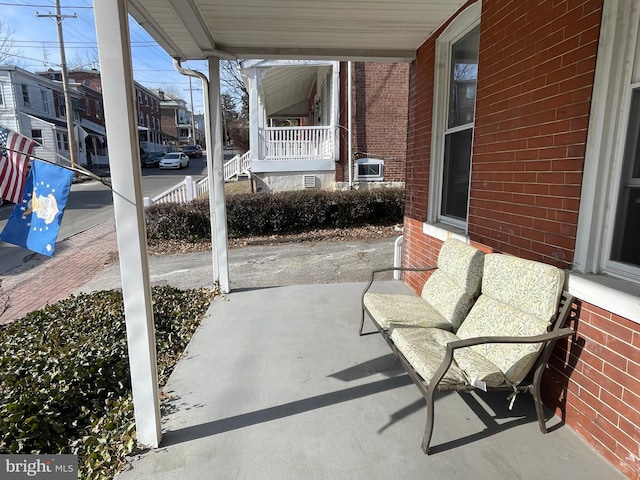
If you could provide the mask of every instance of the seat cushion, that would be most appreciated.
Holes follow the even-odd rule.
[[[464,339],[487,336],[529,336],[541,334],[546,332],[549,324],[532,315],[527,314],[516,309],[507,304],[501,303],[485,295],[481,295],[478,299],[469,313],[465,321],[457,332],[458,337]],[[482,344],[463,349],[473,351],[497,366],[514,385],[522,381],[532,366],[542,348],[542,344]]]
[[[451,325],[442,315],[421,298],[414,295],[373,293],[367,293],[364,297],[364,305],[369,312],[372,318],[386,331],[389,327],[390,323],[398,323],[410,325],[418,325],[446,329],[450,329]]]
[[[389,335],[398,349],[421,377],[428,383],[432,378],[444,359],[448,342],[458,340],[457,336],[450,332],[438,329],[401,326],[392,328]],[[451,385],[460,384],[465,385],[474,384],[477,379],[491,386],[499,386],[505,384],[505,377],[498,367],[469,348],[455,350],[453,362],[439,383]]]

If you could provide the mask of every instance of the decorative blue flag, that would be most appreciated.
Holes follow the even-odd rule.
[[[29,174],[26,180],[21,200],[16,205],[0,237],[3,241],[17,245],[48,256],[53,256],[57,237],[73,178],[74,172],[55,165],[40,161],[34,160]]]

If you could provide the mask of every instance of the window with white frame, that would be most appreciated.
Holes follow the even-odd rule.
[[[1,82],[0,85],[0,106],[3,106],[4,104],[3,90],[3,86]]]
[[[95,117],[97,118],[101,118],[102,114],[102,112],[101,105],[99,100],[95,100]]]
[[[590,120],[582,188],[576,244],[573,267],[577,272],[603,274],[640,284],[640,144],[640,38],[639,31],[640,11],[624,0],[608,0],[604,2],[603,18],[592,100],[592,115]]]
[[[69,151],[69,146],[67,133],[57,132],[56,136],[57,140],[57,146],[59,151]]]
[[[48,113],[49,113],[49,108],[48,95],[46,90],[41,90],[41,96],[42,108],[43,112]]]
[[[429,222],[446,224],[466,230],[468,204],[477,79],[481,4],[479,1],[465,10],[453,20],[437,40],[434,97],[433,136],[431,166],[432,173],[429,191]]]
[[[42,134],[42,130],[40,129],[32,129],[31,132],[31,137],[34,141],[40,145],[44,145]]]
[[[23,105],[26,107],[30,107],[30,101],[28,85],[22,83],[21,88],[22,93]]]

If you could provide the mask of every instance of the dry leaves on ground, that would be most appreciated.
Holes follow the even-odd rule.
[[[239,238],[229,238],[228,247],[232,249],[260,245],[275,245],[291,243],[326,241],[346,241],[369,240],[394,237],[401,234],[398,226],[367,226],[354,228],[336,229],[322,229],[298,234],[258,236]],[[161,255],[200,252],[211,250],[210,242],[193,243],[184,241],[164,241],[157,244],[150,244],[148,248],[149,253],[153,255]]]

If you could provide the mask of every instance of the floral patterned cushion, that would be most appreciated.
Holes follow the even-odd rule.
[[[456,335],[463,339],[484,336],[530,336],[545,333],[549,326],[551,318],[556,314],[564,282],[564,272],[555,267],[541,263],[500,254],[490,254],[485,256],[485,266],[482,285],[482,294],[476,302]],[[543,344],[484,344],[470,348],[500,368],[511,382],[516,384],[522,381],[534,363]]]
[[[480,290],[484,261],[484,253],[477,249],[452,237],[444,242],[439,253],[437,268],[426,281],[420,296],[445,318],[451,324],[453,331],[457,330],[467,314]]]
[[[457,333],[461,339],[473,338],[483,336],[529,336],[545,333],[549,324],[523,312],[519,311],[508,305],[500,303],[485,295],[481,295]],[[540,351],[541,344],[481,344],[469,348],[493,363],[504,373],[511,383],[517,384],[523,380]]]
[[[395,294],[367,293],[364,298],[364,305],[378,324],[384,329],[388,329],[390,323],[401,323],[409,325],[418,325],[446,329],[450,329],[451,325],[448,321],[426,302],[419,297],[413,295]]]
[[[405,295],[366,293],[363,302],[373,320],[386,330],[390,323],[425,326],[455,331],[463,321],[476,298],[480,289],[484,262],[484,253],[479,250],[456,239],[451,238],[445,241],[439,253],[437,267],[424,284],[420,297]]]
[[[455,334],[444,330],[398,325],[392,325],[389,334],[398,349],[428,383],[444,359],[447,343],[455,340],[489,336],[529,336],[541,334],[547,331],[551,320],[556,314],[564,282],[564,272],[549,265],[500,254],[485,255],[482,292]],[[440,383],[476,384],[480,381],[491,387],[520,383],[530,370],[539,354],[543,344],[482,344],[470,347],[458,349],[454,352],[454,361]]]
[[[487,295],[502,303],[508,304],[514,308],[548,322],[555,316],[564,284],[564,272],[556,267],[542,263],[502,254],[490,254],[485,255],[482,285],[482,294]]]
[[[456,335],[450,332],[438,329],[400,326],[391,328],[391,337],[398,349],[425,381],[429,382],[444,359],[447,343],[459,339]],[[499,368],[482,356],[469,349],[458,349],[454,354],[454,360],[439,384],[470,384],[478,379],[490,386],[499,386],[505,383],[504,376]]]

